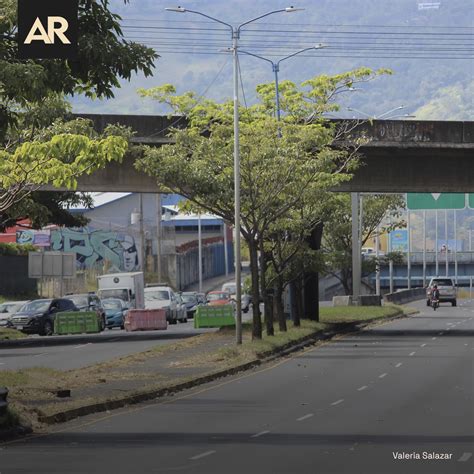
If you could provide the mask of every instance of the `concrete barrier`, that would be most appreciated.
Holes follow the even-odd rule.
[[[166,309],[155,309],[151,310],[139,309],[132,309],[127,312],[124,325],[126,331],[162,330],[167,330]]]
[[[99,323],[98,324],[97,314],[93,311],[81,312],[76,311],[72,312],[64,312],[56,313],[54,321],[54,333],[60,335],[71,334],[94,333],[100,332]]]
[[[385,294],[383,298],[387,302],[398,304],[402,304],[422,299],[425,299],[426,295],[426,288],[415,288],[408,290],[402,290],[392,293]]]
[[[332,302],[334,307],[341,306],[352,306],[352,296],[348,295],[350,296],[334,296]]]
[[[382,300],[381,296],[377,295],[360,295],[359,298],[359,305],[362,306],[381,306],[381,300]]]
[[[220,305],[210,306],[207,305],[198,307],[194,317],[194,328],[205,328],[216,327],[231,326],[235,325],[234,313],[234,309],[232,305]]]

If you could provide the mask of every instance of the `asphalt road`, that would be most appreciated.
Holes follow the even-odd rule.
[[[443,306],[436,312],[420,304],[422,314],[382,325],[337,340],[243,375],[204,386],[169,399],[84,419],[58,427],[57,432],[3,445],[0,454],[0,473],[163,473],[340,474],[472,474],[474,470],[474,401],[473,396],[474,306],[465,305],[454,308]],[[438,456],[446,459],[428,460],[422,456]],[[413,459],[395,459],[399,454]]]
[[[191,320],[186,323],[180,323],[170,326],[165,331],[127,332],[119,329],[107,330],[99,334],[49,337],[33,336],[16,341],[0,342],[0,380],[1,378],[1,370],[10,370],[41,366],[61,370],[78,368],[139,352],[147,350],[158,345],[172,343],[210,330],[206,329],[195,330]]]

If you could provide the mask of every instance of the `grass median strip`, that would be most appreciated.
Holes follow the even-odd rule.
[[[210,333],[202,334],[179,342],[157,346],[149,350],[79,369],[60,371],[41,367],[11,371],[0,371],[0,385],[8,386],[10,391],[9,400],[20,415],[27,418],[39,429],[37,419],[95,404],[105,405],[124,398],[161,390],[207,376],[260,360],[281,350],[338,327],[343,323],[363,322],[394,316],[402,312],[401,307],[363,307],[321,308],[321,323],[302,319],[300,327],[290,327],[287,332],[280,332],[276,326],[274,336],[264,335],[262,340],[251,341],[251,328],[246,324],[243,333],[243,345],[235,346],[234,328],[229,327]],[[71,397],[58,398],[57,393],[62,390],[71,390]]]

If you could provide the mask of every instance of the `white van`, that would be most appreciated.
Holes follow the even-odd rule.
[[[184,322],[185,317],[182,316],[182,313],[175,294],[171,287],[167,286],[154,286],[150,287],[146,287],[144,291],[145,309],[166,309],[166,318],[169,324],[176,324],[178,320]]]

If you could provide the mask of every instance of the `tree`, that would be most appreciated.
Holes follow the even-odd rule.
[[[282,101],[288,112],[283,121],[278,123],[273,116],[274,108],[271,101],[271,87],[261,86],[258,90],[260,101],[257,105],[240,110],[241,198],[241,232],[249,248],[252,278],[253,314],[253,338],[261,338],[261,323],[258,306],[259,294],[258,249],[272,223],[283,217],[300,204],[302,197],[308,188],[327,189],[351,177],[349,173],[354,156],[350,149],[334,149],[332,146],[338,130],[321,118],[322,112],[335,109],[331,99],[340,91],[349,89],[356,80],[367,80],[376,74],[366,68],[336,76],[321,76],[305,82],[300,88],[289,82],[284,83],[282,89]],[[233,183],[233,124],[232,102],[221,104],[208,100],[198,101],[192,91],[176,97],[174,86],[168,85],[147,90],[140,90],[141,94],[170,105],[174,112],[187,117],[188,127],[169,131],[174,143],[157,148],[147,148],[143,159],[138,161],[138,167],[157,179],[159,185],[188,198],[190,207],[209,211],[232,223],[234,214]]]
[[[63,99],[63,95],[82,93],[90,97],[113,97],[113,88],[119,86],[119,79],[130,79],[132,73],[141,71],[147,76],[151,75],[154,61],[158,56],[153,50],[142,45],[124,40],[119,22],[121,18],[109,10],[109,0],[79,0],[79,52],[77,61],[55,60],[21,60],[17,58],[16,2],[12,0],[0,0],[0,154],[3,161],[0,165],[2,172],[11,172],[10,176],[2,176],[0,183],[0,229],[26,217],[30,218],[34,226],[44,225],[46,216],[54,223],[72,225],[84,224],[84,219],[75,217],[62,208],[66,204],[79,201],[87,204],[90,200],[84,195],[76,196],[72,193],[35,192],[39,185],[47,182],[72,189],[78,176],[91,172],[113,159],[120,159],[124,153],[126,142],[120,132],[115,139],[109,132],[102,136],[93,135],[90,126],[85,130],[77,123],[77,134],[71,129],[54,138],[47,129],[58,118],[66,116],[70,109]],[[93,160],[93,153],[98,153],[98,161]],[[74,128],[71,121],[69,128]]]
[[[336,194],[331,197],[330,205],[332,212],[325,218],[322,250],[325,261],[325,273],[333,276],[340,281],[347,295],[352,294],[352,234],[351,199],[349,194]],[[364,246],[369,239],[375,236],[377,232],[384,233],[392,230],[401,224],[400,220],[401,212],[405,207],[405,201],[403,195],[384,195],[364,195],[363,202],[362,237],[360,245]],[[375,267],[378,263],[375,258],[362,260],[362,273],[367,275],[375,271]],[[382,222],[387,216],[392,221],[387,224]]]

